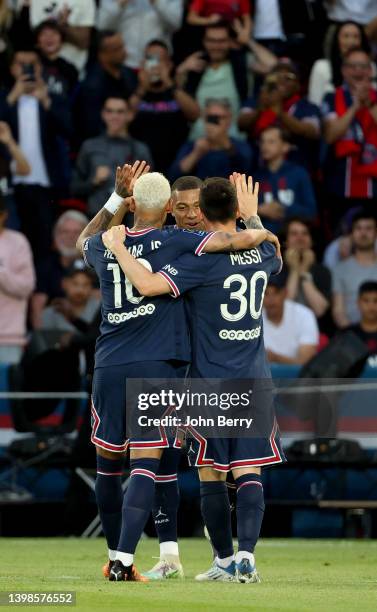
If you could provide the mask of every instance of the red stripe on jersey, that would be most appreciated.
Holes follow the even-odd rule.
[[[168,282],[168,283],[172,290],[174,298],[175,297],[179,297],[180,293],[180,292],[177,286],[174,282],[164,271],[161,270],[156,273],[159,274]]]
[[[205,236],[205,237],[198,246],[195,251],[195,255],[199,256],[201,255],[204,248],[207,243],[212,237],[216,232],[210,232],[209,234]]]
[[[154,227],[146,228],[142,230],[132,230],[127,227],[126,228],[126,235],[131,236],[129,237],[136,236],[134,237],[141,236],[142,236],[148,233],[157,229],[157,228]]]

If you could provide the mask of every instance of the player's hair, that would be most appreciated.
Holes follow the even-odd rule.
[[[220,222],[232,220],[236,217],[238,205],[236,192],[229,180],[218,177],[205,179],[201,188],[199,202],[201,211],[209,221],[216,222]]]
[[[355,214],[352,218],[351,225],[351,231],[353,230],[355,226],[358,221],[363,220],[368,220],[372,219],[375,223],[376,227],[377,225],[377,220],[376,216],[372,211],[367,208],[361,210]]]
[[[64,223],[68,220],[72,220],[77,222],[81,224],[85,227],[89,223],[89,219],[82,212],[75,210],[68,210],[61,215],[56,222],[54,226],[53,233],[55,234]]]
[[[199,189],[202,187],[203,182],[200,178],[193,176],[182,176],[176,180],[173,184],[171,190],[173,194],[176,191],[186,191],[190,190]]]
[[[369,281],[366,281],[361,284],[358,291],[358,296],[360,297],[364,294],[373,292],[377,292],[377,281],[371,281],[373,280]]]
[[[169,182],[163,174],[154,172],[140,176],[135,183],[133,194],[137,206],[148,209],[163,209],[166,205],[171,196],[171,190]]]

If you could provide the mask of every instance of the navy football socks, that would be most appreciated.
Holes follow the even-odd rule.
[[[144,458],[130,460],[131,472],[130,482],[124,497],[122,511],[122,526],[117,550],[123,553],[127,553],[133,555],[146,523],[151,512],[153,502],[155,486],[155,476],[159,466],[160,459]],[[116,557],[122,559],[121,555]]]
[[[155,482],[156,484],[152,513],[160,545],[167,542],[177,542],[177,515],[179,503],[179,491],[177,479],[177,472],[180,459],[181,450],[170,448],[165,450],[162,456]]]
[[[265,508],[263,487],[260,475],[254,474],[247,474],[239,477],[235,480],[237,487],[237,504],[236,508],[237,516],[237,525],[238,547],[239,551],[246,551],[253,554],[260,532]]]
[[[97,454],[97,473],[95,485],[95,493],[103,530],[106,538],[109,550],[116,551],[121,530],[123,494],[121,477],[123,472],[124,458],[123,456],[114,460],[105,458]]]
[[[231,512],[226,484],[225,482],[216,481],[210,482],[200,482],[201,506],[202,515],[214,548],[217,554],[220,559],[230,557],[234,554],[232,538],[231,517]]]

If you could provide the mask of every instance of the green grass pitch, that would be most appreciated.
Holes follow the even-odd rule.
[[[72,538],[60,539],[13,539],[1,538],[0,543],[0,591],[51,591],[74,590],[77,594],[76,610],[100,610],[104,612],[115,610],[137,612],[194,612],[238,610],[305,612],[315,610],[322,612],[364,612],[377,610],[377,541],[283,540],[262,540],[257,547],[257,564],[263,582],[259,584],[194,583],[194,574],[208,568],[211,556],[208,542],[203,539],[187,539],[180,542],[182,559],[187,579],[148,583],[110,583],[101,576],[101,567],[106,559],[104,539],[93,540]],[[138,548],[136,561],[139,569],[147,571],[153,564],[159,548],[155,539],[141,541]]]

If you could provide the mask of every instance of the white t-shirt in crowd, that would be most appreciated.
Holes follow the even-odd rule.
[[[93,27],[95,23],[96,9],[95,0],[31,0],[30,13],[30,22],[33,29],[42,22],[48,19],[56,19],[58,15],[62,10],[64,6],[68,6],[71,11],[68,20],[68,24],[72,26]],[[80,49],[71,43],[64,43],[60,55],[62,57],[73,64],[80,71],[84,68],[88,55],[88,51],[84,49]]]
[[[255,39],[283,39],[285,38],[283,30],[278,0],[257,0],[255,10],[253,35]]]
[[[319,341],[319,332],[317,322],[314,314],[310,308],[286,298],[284,305],[284,311],[282,320],[280,324],[276,325],[268,319],[265,310],[263,312],[264,338],[265,348],[283,356],[291,358],[295,358],[298,353],[299,347],[303,345],[317,345]]]
[[[30,174],[24,176],[16,175],[13,176],[13,183],[20,184],[38,185],[49,188],[50,184],[47,171],[42,147],[39,108],[38,100],[34,96],[26,95],[22,95],[18,101],[18,141],[19,145],[30,165],[31,169]]]
[[[376,0],[334,0],[325,2],[325,6],[329,19],[338,22],[353,21],[364,25],[368,23],[377,16],[377,4]]]

